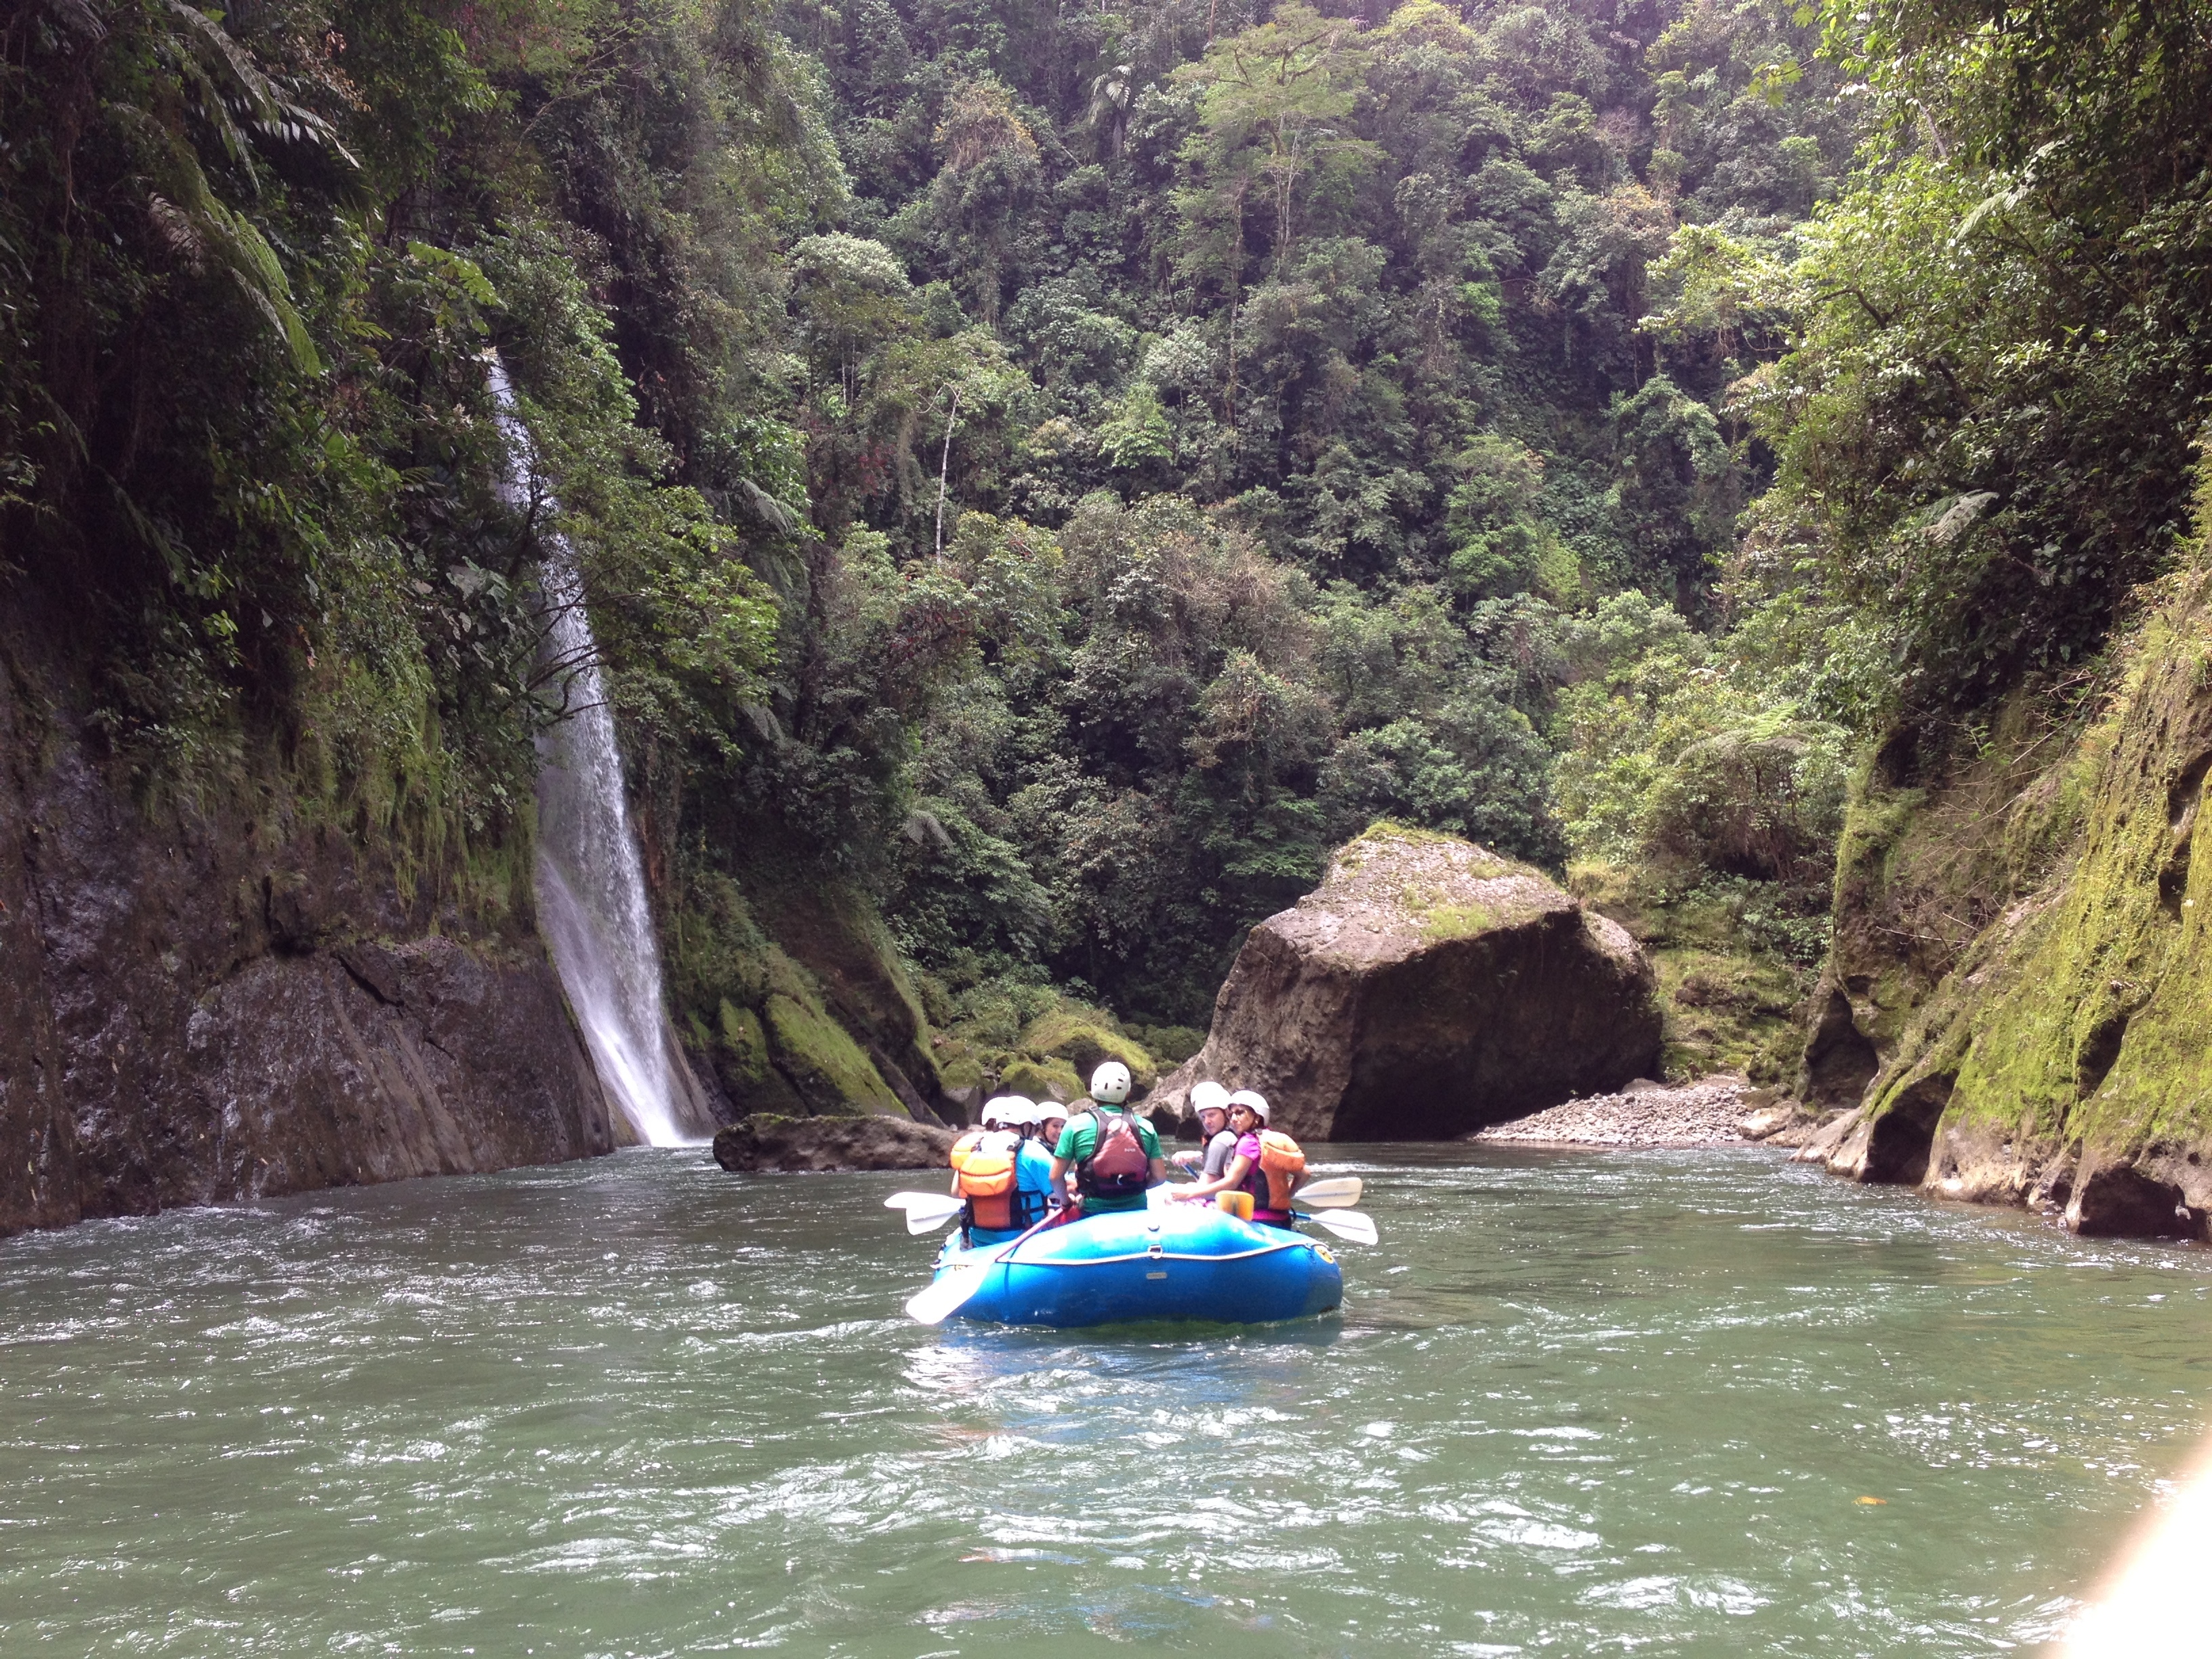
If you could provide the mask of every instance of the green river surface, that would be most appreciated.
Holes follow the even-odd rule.
[[[0,1243],[0,1652],[665,1656],[750,1650],[899,1659],[1135,1648],[1232,1656],[1984,1653],[2045,1641],[2212,1416],[2212,1255],[2195,1248],[2079,1241],[2029,1217],[1849,1186],[1759,1150],[1585,1154],[1463,1148],[1329,1148],[1323,1168],[1364,1173],[1382,1244],[1345,1249],[1346,1309],[1302,1326],[1054,1334],[905,1322],[936,1241],[909,1238],[881,1200],[915,1176],[728,1176],[694,1149],[95,1224]]]

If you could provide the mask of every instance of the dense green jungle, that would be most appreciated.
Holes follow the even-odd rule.
[[[731,1112],[826,1109],[890,1095],[876,1057],[896,1049],[926,1100],[997,1082],[1042,1090],[1106,1052],[1151,1075],[1194,1051],[1243,932],[1312,887],[1332,849],[1378,818],[1462,836],[1549,869],[1641,938],[1658,963],[1675,1073],[1723,1069],[1911,1121],[2024,1119],[2051,1146],[2192,1133],[2194,1060],[2144,1052],[2151,1105],[2104,1105],[2196,934],[2184,898],[2207,735],[2196,482],[2212,367],[2212,13],[2207,0],[1585,0],[1312,7],[1299,0],[10,0],[0,27],[0,550],[10,629],[75,665],[61,696],[149,823],[240,814],[281,836],[333,835],[459,919],[526,912],[536,738],[549,719],[537,555],[554,532],[574,544],[626,754],[677,1027]],[[512,370],[547,484],[526,510],[505,501],[485,356]],[[1990,1014],[1954,969],[1997,960],[2018,1006]],[[1899,1161],[1863,1144],[1863,1174],[1921,1179],[1928,1133]],[[2118,898],[2068,884],[2106,856]]]

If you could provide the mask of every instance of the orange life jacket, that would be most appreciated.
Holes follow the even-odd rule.
[[[957,1175],[959,1194],[967,1201],[969,1225],[1005,1231],[1016,1225],[1018,1137],[998,1131],[976,1131],[958,1139],[951,1149],[949,1159]]]
[[[1305,1169],[1305,1155],[1294,1139],[1284,1132],[1265,1129],[1259,1131],[1260,1152],[1256,1166],[1249,1170],[1239,1186],[1250,1194],[1256,1206],[1286,1214],[1290,1211],[1297,1180]]]

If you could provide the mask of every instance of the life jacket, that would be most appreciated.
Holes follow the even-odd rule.
[[[1297,1178],[1305,1170],[1305,1155],[1293,1139],[1285,1133],[1264,1128],[1257,1133],[1261,1149],[1256,1164],[1247,1171],[1239,1188],[1251,1194],[1255,1206],[1285,1214],[1290,1212]]]
[[[1269,1182],[1269,1208],[1289,1211],[1298,1180],[1306,1169],[1306,1157],[1296,1141],[1285,1133],[1264,1128],[1261,1133],[1261,1168]]]
[[[967,1201],[967,1224],[990,1230],[1004,1230],[1015,1226],[1019,1208],[1016,1189],[1019,1138],[1000,1131],[981,1131],[962,1136],[952,1146],[949,1158],[957,1176],[959,1194]]]
[[[1224,1172],[1234,1153],[1237,1138],[1235,1132],[1225,1127],[1217,1132],[1205,1142],[1202,1171],[1206,1178],[1211,1179]],[[1218,1161],[1215,1156],[1217,1151],[1220,1153]]]
[[[1103,1111],[1092,1114],[1098,1128],[1091,1155],[1077,1163],[1079,1189],[1088,1197],[1115,1197],[1143,1193],[1151,1182],[1151,1163],[1132,1115],[1122,1112]]]
[[[1039,1139],[1024,1139],[1017,1154],[1015,1200],[1017,1224],[1024,1227],[1042,1218],[1051,1206],[1056,1192],[1050,1174],[1054,1152]]]

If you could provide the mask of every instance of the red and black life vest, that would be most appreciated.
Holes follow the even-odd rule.
[[[1091,1155],[1079,1161],[1077,1167],[1079,1189],[1088,1197],[1118,1197],[1143,1193],[1150,1184],[1152,1162],[1131,1115],[1119,1112],[1097,1112],[1092,1115],[1097,1128]]]

